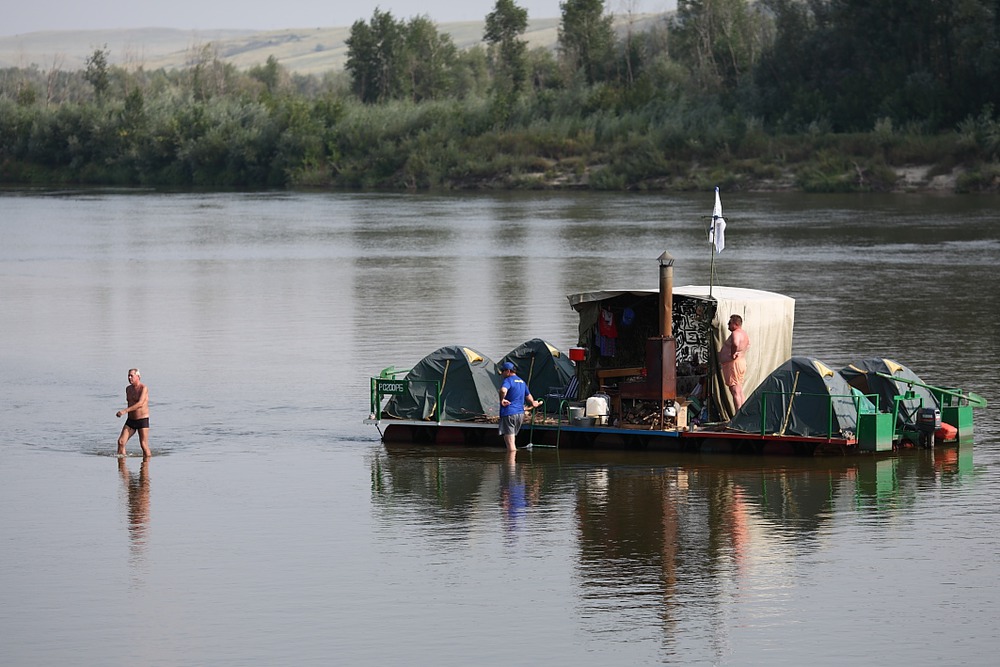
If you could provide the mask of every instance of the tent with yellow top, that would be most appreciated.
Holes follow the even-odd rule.
[[[553,390],[565,388],[576,374],[574,363],[561,351],[551,344],[540,338],[534,338],[523,343],[512,350],[500,360],[500,364],[508,361],[514,364],[518,375],[527,383],[530,392],[534,398],[540,400]],[[554,411],[557,406],[552,406]]]
[[[936,408],[941,406],[928,386],[911,370],[902,364],[889,359],[874,357],[854,362],[841,369],[840,373],[850,385],[866,394],[876,394],[878,398],[878,408],[880,412],[896,412],[898,427],[916,428],[918,410],[922,407]]]
[[[399,419],[418,420],[484,421],[497,419],[499,415],[499,388],[501,379],[492,360],[469,346],[452,345],[440,348],[426,356],[409,370],[404,379],[408,381],[405,392],[395,395],[387,402],[382,416]]]
[[[875,412],[874,405],[859,392],[853,390],[844,377],[817,359],[795,355],[768,375],[746,400],[729,423],[729,428],[750,433],[826,437],[852,437],[857,434],[858,412]]]

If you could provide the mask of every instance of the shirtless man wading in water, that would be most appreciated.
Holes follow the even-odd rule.
[[[126,415],[126,421],[119,437],[117,455],[123,458],[126,454],[126,444],[135,433],[139,432],[139,439],[144,458],[149,458],[151,454],[148,443],[149,439],[148,387],[141,383],[139,370],[134,368],[128,371],[129,386],[126,388],[127,408],[116,413],[117,418]]]

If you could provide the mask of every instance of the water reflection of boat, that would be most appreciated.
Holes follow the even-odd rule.
[[[659,259],[659,290],[609,290],[570,295],[570,304],[580,315],[577,345],[571,348],[576,373],[566,387],[543,386],[533,372],[535,356],[520,370],[535,397],[546,397],[547,406],[531,413],[518,438],[518,446],[613,450],[655,450],[769,454],[880,453],[908,447],[972,443],[972,409],[987,404],[981,397],[958,389],[928,385],[901,364],[876,358],[845,367],[846,376],[813,357],[791,357],[795,301],[774,292],[717,286],[673,287],[672,258],[665,252]],[[370,422],[377,425],[384,443],[498,447],[496,391],[501,383],[493,361],[467,345],[439,348],[409,371],[389,367],[371,379]],[[745,384],[746,403],[737,411],[723,382],[717,352],[728,334],[727,324],[732,314],[739,314],[752,341]]]
[[[387,521],[403,521],[437,545],[445,534],[466,540],[499,532],[497,526],[523,534],[523,555],[548,553],[552,531],[573,531],[570,550],[575,556],[561,564],[581,581],[580,617],[595,618],[608,611],[608,600],[656,608],[664,623],[671,623],[683,600],[712,605],[749,569],[757,579],[785,585],[791,567],[805,555],[825,549],[824,538],[851,514],[889,522],[895,514],[912,512],[927,487],[966,484],[972,472],[970,447],[909,451],[893,457],[811,458],[757,458],[689,453],[556,451],[540,450],[518,454],[516,472],[495,452],[454,447],[426,448],[387,446],[375,455],[372,474],[378,476],[375,506],[383,508]],[[524,490],[520,506],[505,500],[513,485]]]
[[[931,450],[909,450],[894,457],[816,458],[784,457],[757,459],[734,455],[646,451],[534,450],[519,456],[516,481],[527,486],[526,504],[531,505],[570,497],[623,514],[616,523],[632,521],[624,514],[664,506],[662,499],[670,495],[677,501],[711,504],[731,502],[728,489],[740,488],[742,501],[764,520],[804,534],[814,534],[838,507],[884,509],[884,503],[900,506],[916,500],[919,486],[953,484],[973,474],[971,446]],[[498,458],[495,451],[450,446],[424,447],[389,444],[373,458],[372,469],[374,496],[424,507],[446,521],[469,519],[483,498],[503,497],[502,486],[515,479],[511,460]]]

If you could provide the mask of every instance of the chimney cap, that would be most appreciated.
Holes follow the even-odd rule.
[[[673,266],[674,259],[668,252],[664,251],[658,258],[659,265],[662,267],[667,266]]]

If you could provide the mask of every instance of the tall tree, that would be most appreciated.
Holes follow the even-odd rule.
[[[995,0],[884,0],[872,3],[861,0],[763,0],[776,19],[776,39],[757,71],[762,115],[770,121],[787,123],[792,130],[823,118],[836,131],[868,131],[881,118],[889,118],[898,126],[914,124],[932,131],[952,126],[966,117],[977,116],[1000,97],[1000,3]]]
[[[516,94],[522,90],[526,79],[526,58],[527,42],[520,38],[527,28],[527,10],[520,7],[512,0],[497,0],[493,11],[486,16],[484,39],[489,46],[491,62],[494,70],[495,84],[498,89],[507,90]]]
[[[434,23],[424,15],[410,20],[405,28],[405,87],[411,99],[417,102],[442,96],[450,92],[456,63],[457,50],[450,36],[439,32]]]
[[[253,67],[248,71],[248,75],[252,78],[261,82],[270,94],[276,94],[282,81],[287,75],[275,56],[269,55],[264,66],[258,65]]]
[[[671,50],[675,58],[689,67],[701,88],[733,90],[745,76],[751,75],[769,38],[769,21],[759,9],[758,3],[747,0],[679,0],[677,13],[671,25]]]
[[[189,56],[189,68],[185,74],[189,78],[191,94],[197,101],[204,101],[230,92],[237,75],[235,66],[222,60],[216,47],[211,44],[192,47]]]
[[[614,33],[612,25],[613,15],[604,15],[605,5],[604,0],[566,0],[560,4],[562,14],[558,35],[559,47],[564,57],[573,68],[582,72],[588,85],[605,79],[608,72],[608,65],[613,59]]]
[[[103,100],[110,86],[109,69],[108,59],[109,53],[106,44],[104,47],[95,49],[91,55],[86,58],[85,79],[93,86],[97,100]]]
[[[402,67],[405,44],[405,24],[396,21],[390,12],[383,12],[376,7],[369,22],[357,21],[353,24],[347,39],[348,52],[345,66],[351,77],[353,90],[362,101],[369,103],[381,102],[398,96],[401,90]]]

